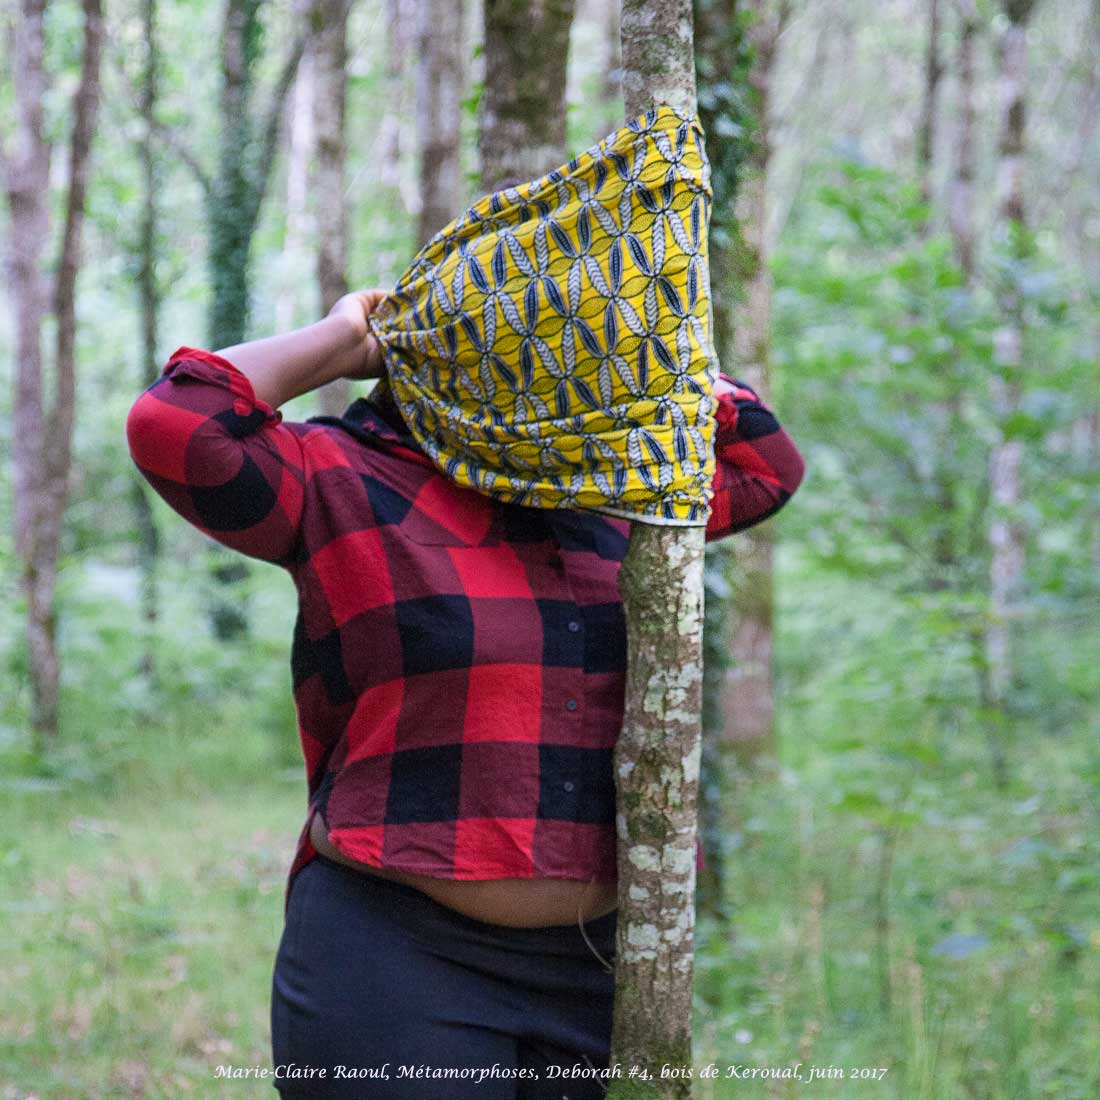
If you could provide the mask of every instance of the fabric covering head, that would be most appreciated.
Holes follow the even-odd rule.
[[[563,166],[538,179],[485,196],[431,238],[368,320],[383,349],[391,394],[416,441],[444,474],[457,483],[510,503],[542,508],[581,508],[660,525],[706,525],[710,509],[717,358],[712,347],[707,235],[712,192],[701,123],[663,104],[636,118]]]

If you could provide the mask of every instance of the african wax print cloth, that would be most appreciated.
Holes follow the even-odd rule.
[[[383,349],[390,391],[418,444],[440,470],[455,482],[507,502],[545,509],[587,509],[658,525],[706,525],[715,465],[713,450],[718,364],[712,343],[707,237],[712,191],[701,123],[662,103],[636,118],[543,177],[486,194],[424,244],[392,291],[367,318]]]

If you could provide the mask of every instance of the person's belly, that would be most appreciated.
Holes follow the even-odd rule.
[[[613,882],[584,882],[573,880],[545,878],[512,878],[485,880],[457,880],[436,878],[385,868],[378,868],[353,859],[335,848],[328,840],[326,826],[318,812],[313,817],[310,829],[310,839],[315,849],[328,858],[364,873],[408,884],[420,890],[440,903],[473,918],[491,923],[514,927],[537,927],[575,923],[580,919],[588,921],[601,917],[617,907],[617,885]]]

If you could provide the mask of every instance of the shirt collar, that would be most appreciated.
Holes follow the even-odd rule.
[[[347,408],[341,416],[317,416],[308,418],[307,423],[325,423],[341,428],[366,443],[376,444],[380,441],[391,447],[399,447],[410,453],[406,456],[424,466],[435,468],[432,460],[423,450],[410,430],[402,413],[385,386],[378,386],[369,395],[356,398]]]

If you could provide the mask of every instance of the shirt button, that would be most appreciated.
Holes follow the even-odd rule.
[[[580,623],[576,621],[570,621],[567,625],[568,630],[574,633],[578,632],[581,628]]]
[[[564,789],[568,792],[572,792],[574,789],[574,783],[571,781],[566,781],[563,785]]]
[[[566,701],[566,708],[572,711],[576,709],[578,705],[576,699],[571,698]]]

